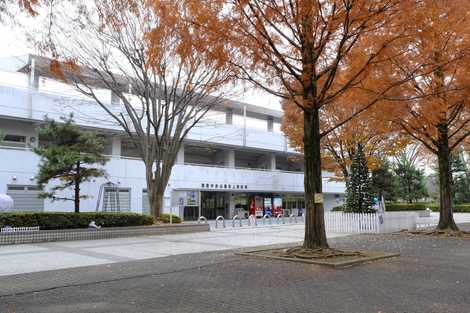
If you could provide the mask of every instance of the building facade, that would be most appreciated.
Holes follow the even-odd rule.
[[[216,107],[190,132],[178,154],[164,198],[164,212],[176,214],[189,221],[202,216],[211,219],[221,216],[230,218],[237,214],[245,216],[251,212],[260,215],[267,213],[300,214],[305,207],[303,197],[303,171],[302,156],[288,146],[286,137],[280,132],[281,112],[235,101],[229,101],[220,107]],[[0,193],[9,194],[14,200],[14,211],[73,211],[73,203],[37,198],[41,190],[35,179],[38,170],[39,158],[31,149],[47,143],[47,139],[38,136],[38,127],[46,116],[55,119],[73,114],[75,122],[85,129],[94,131],[104,138],[106,154],[110,156],[110,161],[104,166],[108,176],[82,184],[81,191],[90,197],[81,201],[81,211],[128,211],[142,213],[149,213],[144,166],[126,135],[97,104],[74,92],[72,88],[56,81],[48,75],[45,58],[29,55],[0,60],[3,80],[0,84],[0,131],[3,135],[0,144]],[[323,181],[324,200],[326,211],[342,203],[345,191],[344,183],[332,180],[326,172]],[[109,102],[117,101],[109,91],[103,90],[103,97],[109,97]],[[116,111],[121,106],[116,102]]]

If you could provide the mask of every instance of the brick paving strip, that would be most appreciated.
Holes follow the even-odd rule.
[[[161,258],[61,270],[0,277],[0,312],[120,312],[178,312],[224,312],[268,312],[401,313],[468,313],[470,305],[470,240],[458,238],[438,238],[427,236],[408,236],[404,234],[385,235],[359,235],[330,239],[330,244],[337,248],[392,252],[399,252],[401,257],[335,270],[316,265],[246,257],[235,255],[234,251],[221,251],[173,256]]]

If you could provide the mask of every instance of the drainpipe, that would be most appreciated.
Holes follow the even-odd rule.
[[[243,146],[246,146],[246,137],[247,133],[246,131],[247,121],[246,116],[247,118],[246,114],[247,115],[246,109],[246,105],[244,105],[243,108],[243,116],[244,120],[243,133]]]
[[[35,59],[31,57],[30,72],[30,73],[28,85],[28,93],[27,110],[28,118],[31,119],[33,118],[33,93],[37,91],[38,89],[39,79],[36,75],[35,64]]]

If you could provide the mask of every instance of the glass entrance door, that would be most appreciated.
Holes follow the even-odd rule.
[[[227,198],[225,192],[217,192],[205,191],[201,193],[201,214],[208,219],[214,219],[218,216],[222,216],[226,219],[226,212],[228,208],[228,203]]]

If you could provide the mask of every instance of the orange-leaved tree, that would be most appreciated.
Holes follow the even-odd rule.
[[[408,76],[412,68],[420,67],[420,75],[414,79],[401,86],[400,96],[396,98],[391,98],[389,103],[385,104],[384,111],[393,112],[392,120],[401,127],[407,135],[423,144],[427,150],[437,157],[439,172],[440,216],[437,229],[458,230],[453,217],[452,180],[450,168],[450,154],[466,142],[470,135],[470,30],[468,26],[470,22],[470,2],[465,0],[446,1],[424,0],[417,1],[418,5],[412,10],[401,13],[409,19],[408,32],[415,38],[407,52],[394,60],[395,71],[394,75]]]
[[[5,16],[13,17],[14,13],[19,9],[21,12],[25,12],[30,15],[33,16],[37,15],[37,11],[40,4],[45,4],[51,0],[0,0],[0,21],[4,15]]]
[[[391,60],[390,52],[396,49],[388,49],[402,41],[402,21],[396,17],[398,10],[404,1],[392,0],[327,0],[323,1],[307,0],[231,0],[226,11],[231,22],[230,29],[224,29],[225,35],[221,34],[238,52],[230,61],[238,68],[239,76],[270,93],[293,102],[303,113],[304,134],[303,138],[305,173],[304,187],[305,191],[306,213],[304,249],[329,248],[325,231],[322,186],[321,153],[321,140],[362,112],[371,107],[404,79],[401,78],[386,85],[381,83],[366,89],[362,88],[362,84],[376,69]],[[330,106],[342,106],[340,99],[353,89],[363,89],[368,99],[342,120],[322,129],[325,115],[321,113],[330,110]]]
[[[384,120],[383,116],[384,112],[378,107],[374,107],[359,115],[341,127],[335,129],[321,140],[322,154],[322,169],[334,172],[336,177],[347,182],[349,178],[351,162],[359,144],[363,147],[370,171],[380,167],[386,157],[393,155],[402,149],[409,141],[400,134],[399,128],[390,121]],[[288,138],[291,146],[303,153],[303,112],[292,101],[283,101],[283,107],[284,115],[281,128]],[[329,128],[345,119],[361,107],[354,103],[343,103],[343,105],[331,106],[330,110],[322,112],[324,123],[321,128]]]

